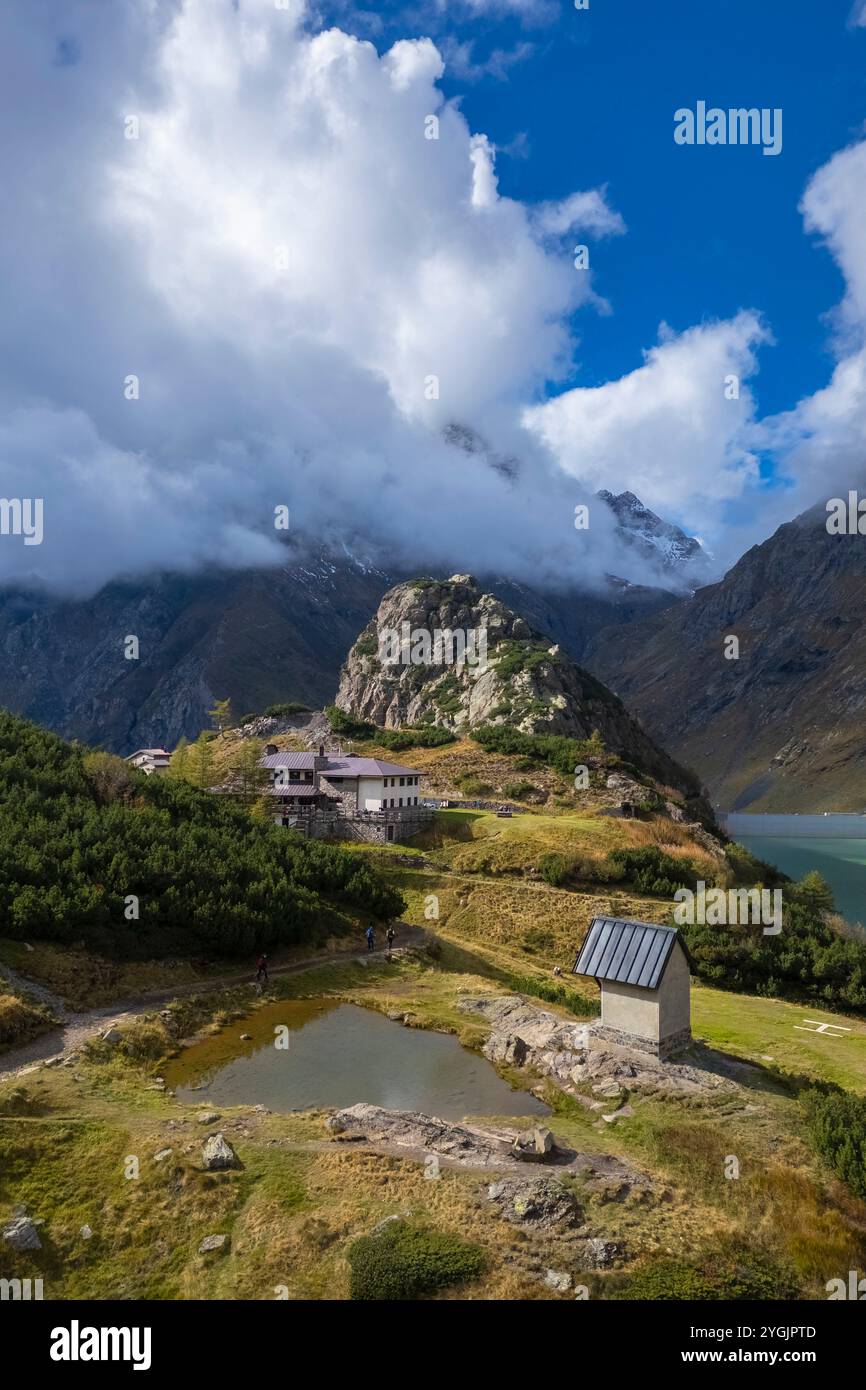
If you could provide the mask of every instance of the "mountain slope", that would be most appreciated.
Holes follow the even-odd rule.
[[[205,572],[195,576],[162,575],[135,582],[113,583],[88,600],[63,600],[17,591],[0,592],[0,704],[57,732],[125,754],[141,746],[174,746],[181,736],[194,737],[208,722],[207,712],[217,698],[230,697],[236,714],[259,711],[278,701],[297,700],[316,708],[333,699],[342,662],[359,629],[367,623],[387,589],[403,576],[328,553],[289,552],[285,566],[265,570]],[[546,595],[498,577],[491,585],[534,625],[543,628],[578,658],[592,635],[601,628],[674,602],[674,594],[613,580],[590,594],[569,589]],[[125,660],[122,646],[127,635],[139,637],[139,660]]]
[[[747,552],[722,581],[645,620],[601,631],[591,642],[585,659],[629,704],[653,736],[699,773],[724,809],[806,811],[866,809],[866,636],[861,613],[866,573],[866,537],[828,535],[824,508],[817,508],[782,526],[769,540]],[[724,659],[725,637],[739,637],[739,660]]]
[[[446,581],[414,580],[395,586],[383,597],[376,614],[353,645],[342,671],[336,705],[352,717],[388,728],[431,722],[461,730],[500,723],[527,734],[551,734],[586,740],[597,730],[607,749],[669,785],[691,793],[696,790],[694,779],[653,743],[633,717],[609,690],[491,593],[484,592],[471,575],[457,575]],[[479,643],[486,634],[487,661],[469,662],[389,661],[389,634],[416,634],[460,632]]]

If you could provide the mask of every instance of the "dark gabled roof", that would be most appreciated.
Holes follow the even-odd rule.
[[[572,973],[594,977],[599,980],[623,983],[648,989],[657,989],[678,936],[677,928],[607,917],[596,917],[592,921]]]

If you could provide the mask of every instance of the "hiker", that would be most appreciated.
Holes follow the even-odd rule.
[[[386,933],[386,937],[388,950],[388,956],[390,957],[395,937],[395,932],[393,926],[389,925]]]
[[[366,930],[365,934],[367,942],[368,953],[374,951],[375,947],[375,943],[374,932],[372,926],[369,926]]]
[[[256,980],[257,984],[263,979],[266,984],[268,981],[268,960],[266,954],[262,953],[258,958],[256,963],[257,967]]]

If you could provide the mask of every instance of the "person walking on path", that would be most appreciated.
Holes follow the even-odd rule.
[[[256,963],[257,967],[256,980],[257,985],[263,981],[266,985],[268,982],[268,958],[263,952],[258,958]]]
[[[368,926],[365,933],[368,952],[373,952],[375,948],[375,940],[373,926]]]
[[[386,934],[388,953],[388,958],[390,959],[395,937],[395,932],[393,926],[389,923]]]

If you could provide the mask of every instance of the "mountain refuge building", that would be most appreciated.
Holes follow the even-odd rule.
[[[124,759],[127,763],[149,775],[165,773],[168,769],[171,761],[171,753],[162,748],[146,748],[137,750]]]
[[[609,917],[596,917],[592,921],[573,968],[573,973],[596,979],[601,991],[601,1022],[593,1027],[594,1034],[621,1045],[652,1053],[663,1060],[689,1046],[691,1041],[690,1010],[690,958],[676,928]]]
[[[275,745],[267,744],[261,762],[270,775],[267,791],[274,799],[274,818],[278,824],[320,836],[335,835],[372,841],[399,841],[409,838],[432,819],[432,811],[419,804],[420,775],[416,769],[378,759],[343,754],[341,750],[326,752],[322,744],[317,752],[279,751]]]

